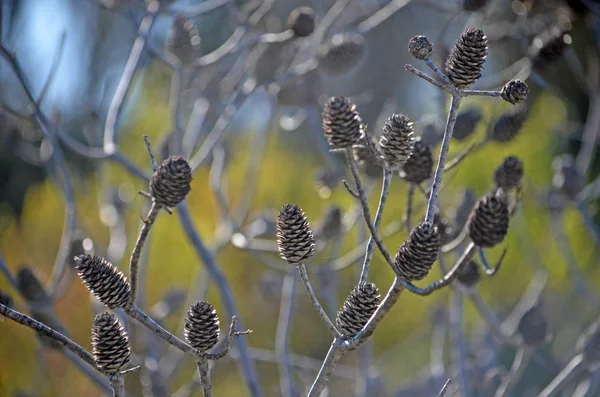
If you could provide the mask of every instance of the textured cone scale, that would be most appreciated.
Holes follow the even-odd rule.
[[[466,139],[471,136],[479,124],[483,117],[482,113],[480,108],[473,107],[462,112],[458,114],[455,125],[452,138],[461,141]]]
[[[471,28],[463,32],[452,49],[446,63],[446,68],[448,77],[458,88],[466,88],[475,82],[480,78],[487,53],[487,38],[481,29]]]
[[[432,54],[433,50],[433,44],[429,38],[425,36],[421,35],[417,35],[412,38],[409,42],[408,46],[408,50],[411,55],[417,59],[422,60],[428,57]]]
[[[505,190],[517,188],[521,183],[524,173],[523,163],[516,157],[510,156],[505,158],[503,162],[496,170],[494,174],[494,180],[497,186]]]
[[[497,119],[492,128],[491,134],[491,138],[495,141],[502,143],[510,142],[517,136],[524,125],[528,115],[528,109],[524,106],[516,106],[504,113],[501,117]]]
[[[548,338],[548,326],[544,316],[541,310],[538,306],[534,306],[524,314],[519,323],[518,330],[527,345],[537,345],[546,342]]]
[[[390,168],[397,168],[402,166],[408,159],[412,152],[414,144],[414,133],[413,124],[409,118],[402,114],[392,114],[384,124],[382,135],[380,139],[379,144],[381,155]]]
[[[339,236],[342,231],[343,225],[343,216],[342,211],[340,207],[334,206],[329,209],[317,234],[319,238],[322,238],[328,240]]]
[[[331,147],[340,148],[345,148],[350,147],[354,144],[359,142],[363,135],[363,123],[359,114],[356,110],[356,106],[346,98],[341,96],[337,96],[329,99],[324,108],[322,115],[322,119],[324,134]]]
[[[576,344],[577,351],[584,354],[585,359],[591,362],[596,362],[600,361],[600,323],[596,322],[589,326],[580,337]]]
[[[106,373],[117,373],[130,362],[130,358],[131,352],[127,334],[122,326],[114,315],[109,313],[101,313],[94,318],[92,330],[92,343],[94,359],[98,367],[102,368]]]
[[[432,176],[433,165],[433,159],[431,151],[428,145],[424,141],[418,138],[414,142],[413,151],[403,166],[403,175],[406,180],[413,183],[419,184]]]
[[[105,305],[112,309],[125,306],[130,298],[130,287],[125,276],[115,267],[109,261],[99,256],[86,254],[75,257],[76,265],[76,269],[83,283],[92,293],[95,297]]]
[[[330,75],[339,75],[344,74],[357,65],[364,55],[365,51],[365,45],[363,36],[356,33],[352,34],[347,33],[343,34],[337,34],[332,37],[330,41],[321,45],[318,52],[317,56],[319,68]]]
[[[182,64],[188,64],[197,58],[201,56],[200,47],[200,36],[192,20],[179,16],[177,16],[174,20],[167,42],[167,51],[179,59]]]
[[[283,207],[278,215],[277,224],[277,239],[280,256],[285,260],[292,264],[296,264],[308,261],[313,256],[315,249],[315,239],[309,223],[303,211],[296,205],[288,204]]]
[[[298,7],[291,12],[288,18],[287,25],[294,33],[298,37],[305,37],[310,35],[314,31],[315,23],[315,14],[313,9],[309,7]]]
[[[501,92],[501,97],[507,102],[512,104],[516,104],[526,101],[529,91],[528,85],[524,81],[518,80],[512,80],[505,84]]]
[[[27,266],[23,266],[17,274],[17,286],[20,292],[27,301],[36,303],[45,302],[49,302],[49,297],[40,279],[34,270]]]
[[[149,187],[153,199],[156,203],[165,207],[174,207],[184,200],[186,196],[191,190],[191,186],[192,176],[191,169],[187,161],[182,157],[168,157],[157,169],[151,179]]]
[[[219,319],[216,311],[210,303],[203,301],[198,301],[191,306],[186,316],[184,326],[184,337],[193,348],[202,351],[207,351],[214,347],[218,341],[220,332],[219,323]]]
[[[481,9],[487,5],[489,1],[490,0],[464,0],[463,3],[463,10],[468,11],[477,11]]]
[[[441,237],[437,227],[428,222],[422,222],[413,229],[408,237],[396,253],[395,260],[396,273],[406,281],[411,281],[420,280],[426,277],[437,257],[441,241]]]
[[[553,30],[535,39],[534,40],[530,51],[534,68],[541,70],[545,69],[553,63],[560,59],[571,41],[571,37],[563,31],[559,29],[553,29]]]
[[[342,307],[338,312],[336,320],[336,325],[339,330],[345,337],[349,338],[353,337],[361,331],[376,310],[380,303],[380,294],[374,283],[364,283],[355,287],[345,301]]]
[[[457,280],[462,284],[469,287],[476,285],[481,279],[481,273],[479,265],[473,260],[469,261],[457,275]]]
[[[472,212],[468,221],[469,235],[473,242],[479,247],[488,248],[492,247],[502,242],[507,234],[509,223],[509,212],[507,203],[503,196],[491,192],[478,202]]]

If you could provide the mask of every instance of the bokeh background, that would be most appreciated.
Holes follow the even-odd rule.
[[[393,112],[403,112],[415,121],[415,130],[431,142],[437,155],[439,123],[444,123],[449,101],[437,88],[403,70],[407,62],[426,72],[426,66],[411,58],[405,46],[415,34],[425,34],[435,42],[434,60],[439,63],[464,27],[477,26],[487,32],[491,47],[483,79],[495,90],[515,74],[529,81],[528,118],[515,139],[507,143],[491,142],[466,157],[459,167],[445,175],[441,204],[450,222],[460,222],[461,204],[490,190],[494,170],[507,155],[517,155],[526,166],[522,199],[504,244],[486,253],[494,261],[508,247],[504,266],[496,276],[484,279],[478,286],[487,305],[502,321],[541,271],[547,270],[548,282],[541,299],[553,340],[538,347],[544,359],[535,364],[513,395],[535,395],[573,355],[576,338],[599,314],[600,257],[593,227],[599,228],[597,177],[600,171],[600,157],[595,155],[600,123],[588,126],[600,107],[598,78],[599,8],[596,1],[491,1],[478,11],[468,11],[460,1],[317,0],[233,1],[197,16],[192,9],[210,1],[180,0],[168,3],[153,24],[117,124],[116,142],[122,155],[149,175],[152,166],[141,135],[149,135],[159,160],[170,154],[195,154],[232,100],[238,108],[212,153],[196,172],[187,204],[197,230],[230,283],[244,326],[255,331],[246,338],[258,359],[257,366],[265,396],[280,396],[278,371],[273,353],[282,283],[288,267],[271,251],[275,240],[273,220],[282,204],[297,203],[317,229],[332,206],[341,207],[348,230],[337,241],[321,241],[324,247],[310,265],[312,283],[332,316],[356,283],[360,259],[334,273],[325,269],[366,239],[356,203],[339,181],[348,175],[342,155],[328,152],[321,130],[321,106],[332,94],[352,97],[373,134],[378,134],[383,121]],[[66,206],[63,185],[53,158],[60,150],[75,191],[76,227],[64,281],[52,306],[71,338],[90,350],[90,326],[95,313],[101,309],[73,272],[73,255],[89,250],[106,256],[124,271],[149,203],[137,193],[148,185],[128,172],[117,160],[86,158],[64,143],[64,135],[84,146],[102,150],[107,113],[147,7],[142,0],[17,0],[2,2],[2,45],[14,54],[36,99],[42,94],[40,109],[56,129],[58,148],[42,133],[31,113],[32,107],[6,59],[0,60],[0,253],[13,275],[29,265],[44,283],[49,283],[65,225]],[[451,347],[442,348],[442,377],[431,381],[431,344],[447,331],[448,289],[424,298],[405,293],[371,339],[368,376],[371,396],[393,396],[416,382],[432,387],[422,395],[433,395],[453,372]],[[178,214],[160,214],[143,253],[143,307],[181,337],[182,320],[191,301],[205,298],[215,305],[225,328],[229,323],[221,295],[183,229]],[[20,324],[0,320],[0,396],[99,396],[105,394],[72,362]],[[173,352],[159,340],[148,354],[143,330],[128,323],[141,372],[126,379],[130,395],[171,395],[196,376],[194,363],[188,358],[173,370]],[[294,375],[300,391],[309,386],[332,340],[298,284],[290,349],[305,359]],[[509,368],[515,350],[489,342],[488,327],[470,301],[465,298],[464,331],[472,366]],[[332,6],[340,9],[320,40],[312,36],[259,46],[253,36],[286,31],[288,14],[298,5],[314,8],[318,28]],[[336,33],[356,34],[364,47],[355,61],[335,60],[333,69],[318,66],[290,80],[283,75],[314,56],[319,44],[327,45]],[[452,143],[450,159],[483,139],[510,105],[496,98],[468,97],[460,110],[476,109],[481,116],[469,138]],[[235,361],[235,350],[212,369],[216,396],[249,396]],[[556,170],[557,156],[580,154],[583,146],[594,150],[574,194],[568,195]],[[344,358],[338,376],[333,376],[329,395],[353,395],[364,356],[355,351]],[[555,28],[568,35],[566,48],[542,66],[520,68],[534,58],[544,33]],[[394,177],[383,226],[400,222],[405,213],[408,183]],[[238,50],[214,63],[198,66],[197,60],[219,48],[241,26],[247,27]],[[180,14],[196,26],[189,45],[176,48],[168,41]],[[190,58],[181,70],[177,112],[173,110],[173,72],[165,60],[175,52]],[[393,273],[376,252],[371,277],[384,293],[393,280]],[[0,289],[13,297],[15,309],[30,314],[32,305],[1,276]],[[375,209],[380,185],[380,175],[364,174]],[[384,238],[391,251],[396,251],[408,233],[403,229]],[[155,384],[161,372],[173,372],[167,393]],[[223,212],[248,215],[232,226]],[[206,115],[198,125],[188,126],[193,112]],[[416,216],[422,215],[423,196],[415,195]],[[178,130],[185,132],[186,146],[177,148]],[[441,277],[436,268],[422,284]],[[497,74],[516,62],[505,78]],[[222,165],[222,175],[215,181],[216,165]],[[386,16],[375,25],[372,15]]]

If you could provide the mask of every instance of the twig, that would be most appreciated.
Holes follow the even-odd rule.
[[[142,249],[150,230],[162,207],[153,201],[151,207],[142,227],[133,251],[131,257],[129,269],[129,274],[131,291],[130,295],[129,304],[134,306],[136,297],[137,287],[138,265]]]
[[[486,322],[496,334],[499,340],[508,345],[516,347],[521,343],[509,334],[502,328],[502,324],[493,312],[492,313],[483,300],[478,290],[475,289],[467,294],[469,298]]]
[[[444,172],[448,172],[457,166],[471,153],[479,149],[484,146],[487,141],[479,142],[474,143],[456,157],[446,164]]]
[[[495,397],[502,397],[510,394],[522,376],[524,371],[527,367],[532,355],[532,351],[529,346],[523,345],[517,349],[511,368],[509,372],[504,379],[502,383],[495,393]]]
[[[150,140],[148,136],[143,134],[143,138],[147,148],[151,161],[151,163],[153,167],[153,171],[157,172],[156,171],[158,167],[156,162],[155,157]]]
[[[507,249],[505,248],[502,253],[501,256],[493,268],[490,265],[488,261],[483,248],[482,247],[478,247],[479,255],[482,262],[485,268],[485,271],[487,275],[492,276],[496,274],[500,269],[507,252]]]
[[[278,363],[280,375],[280,381],[281,393],[283,397],[295,397],[297,394],[295,389],[291,367],[291,362],[289,356],[289,342],[294,305],[293,303],[296,286],[296,272],[292,270],[291,274],[287,274],[284,278],[281,295],[281,301],[276,334],[276,345],[275,349],[278,359]]]
[[[61,61],[63,53],[66,40],[66,34],[67,33],[63,32],[60,37],[58,48],[55,54],[55,56],[51,65],[50,70],[43,87],[39,95],[36,103],[41,106],[50,87],[51,86]]]
[[[312,302],[313,306],[323,321],[332,334],[337,338],[342,338],[342,334],[340,332],[329,318],[327,314],[319,302],[310,283],[306,269],[305,264],[298,264],[297,268],[308,295]]]
[[[383,170],[383,178],[381,194],[379,203],[373,226],[376,235],[378,235],[383,214],[387,200],[392,178],[392,171],[387,168]],[[359,283],[363,283],[367,282],[369,273],[370,266],[375,248],[375,240],[372,233],[368,241],[365,257],[364,259]]]
[[[574,357],[548,385],[539,393],[537,397],[551,397],[557,393],[571,380],[573,376],[580,372],[585,366],[584,354],[579,354]]]
[[[482,96],[499,97],[502,95],[501,91],[497,91],[479,90],[463,90],[462,93],[465,96]]]
[[[439,391],[438,397],[444,397],[444,396],[446,393],[450,384],[451,384],[452,380],[449,378],[445,383],[443,387],[440,392]]]
[[[148,34],[154,23],[158,14],[160,6],[158,1],[152,0],[148,5],[146,11],[147,13],[141,23],[138,30],[138,35],[134,42],[128,59],[108,110],[106,118],[106,122],[104,130],[104,138],[103,147],[105,152],[110,155],[116,150],[115,138],[115,133],[116,125],[122,109],[122,106],[131,86],[132,80],[139,66],[142,54],[146,46]]]
[[[234,337],[243,335],[247,335],[253,332],[249,329],[244,331],[237,331],[237,317],[233,316],[231,319],[229,331],[226,338],[223,341],[220,346],[216,347],[215,350],[221,350],[216,353],[207,353],[206,357],[211,360],[218,360],[226,356],[230,352],[232,342]]]
[[[417,69],[412,65],[408,64],[405,65],[405,70],[406,70],[425,80],[434,85],[444,90],[444,91],[448,91],[448,87],[445,83],[439,82],[426,74]]]
[[[341,346],[340,340],[336,338],[330,348],[319,372],[309,392],[307,397],[320,397],[327,384],[327,383],[333,372],[337,364],[344,355],[345,351]]]
[[[464,339],[463,320],[464,305],[463,303],[462,294],[456,291],[451,291],[450,314],[450,339],[453,345],[452,354],[455,364],[458,368],[462,393],[461,397],[468,397],[472,395],[466,362],[465,363],[467,353]]]
[[[125,397],[124,377],[120,374],[118,374],[110,377],[111,386],[113,390],[113,396],[116,397]]]
[[[200,382],[202,389],[204,397],[213,397],[212,387],[210,379],[210,373],[209,362],[206,357],[201,357],[197,362],[198,371],[200,379]]]

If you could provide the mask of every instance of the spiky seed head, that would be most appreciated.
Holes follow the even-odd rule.
[[[130,297],[130,287],[125,276],[111,263],[105,259],[97,255],[84,254],[76,257],[76,269],[83,283],[98,300],[108,307],[112,309],[126,306]]]
[[[338,33],[332,37],[329,41],[320,46],[318,52],[317,57],[319,69],[330,75],[341,75],[346,73],[358,64],[363,57],[366,49],[364,37],[357,33]]]
[[[478,246],[484,248],[489,248],[501,243],[504,239],[508,231],[509,221],[509,210],[505,197],[500,188],[498,191],[489,193],[478,202],[470,215],[468,223],[469,235],[473,242]]]
[[[352,338],[361,331],[376,310],[380,303],[380,294],[375,284],[371,283],[362,283],[354,288],[345,301],[342,307],[338,312],[336,319],[336,323],[337,327],[344,336],[348,338]]]
[[[337,148],[347,148],[359,142],[363,135],[363,123],[361,117],[356,109],[356,105],[346,98],[342,96],[336,96],[330,98],[325,105],[322,115],[323,130],[326,138],[330,146]]]
[[[296,7],[290,14],[287,21],[288,28],[292,30],[297,37],[305,37],[310,35],[314,31],[315,25],[315,14],[314,10],[310,7]]]
[[[92,330],[92,352],[97,366],[108,373],[117,373],[130,362],[130,358],[131,352],[127,333],[116,317],[113,314],[105,312],[97,315],[94,319]]]
[[[456,119],[455,125],[452,137],[457,140],[460,141],[464,140],[470,137],[476,129],[483,117],[481,109],[477,107],[472,107],[460,113],[459,113]]]
[[[549,334],[548,325],[540,306],[534,306],[526,312],[520,320],[518,326],[518,330],[527,345],[538,345],[547,341]]]
[[[159,205],[170,208],[176,206],[185,199],[186,195],[191,191],[192,171],[190,165],[183,157],[177,156],[171,156],[162,162],[152,176],[149,186],[150,192],[154,201]]]
[[[406,180],[412,183],[419,184],[431,177],[433,166],[433,159],[431,151],[428,145],[420,138],[415,139],[412,153],[404,164],[402,170],[403,170],[402,175]]]
[[[410,40],[408,44],[408,51],[413,57],[417,59],[422,60],[428,57],[432,54],[434,48],[432,41],[428,37],[421,35],[417,35]]]
[[[463,1],[463,5],[462,7],[464,11],[468,11],[472,12],[480,10],[488,4],[489,0],[465,0]]]
[[[28,302],[37,303],[49,302],[49,296],[37,272],[29,266],[23,266],[17,274],[17,286],[19,291]]]
[[[523,127],[528,116],[528,109],[523,105],[518,105],[511,108],[496,120],[491,129],[491,139],[497,142],[504,143],[512,141],[519,133]]]
[[[406,115],[400,114],[392,114],[384,124],[383,131],[379,142],[379,146],[381,150],[381,156],[390,168],[395,169],[401,167],[408,159],[412,152],[414,144],[414,134],[413,123]]]
[[[470,28],[463,32],[454,45],[448,58],[446,64],[448,78],[459,88],[465,88],[476,82],[481,76],[483,69],[483,65],[487,55],[487,38],[482,30],[475,28]]]
[[[187,313],[184,323],[184,336],[188,343],[195,349],[202,351],[207,351],[213,348],[218,342],[220,332],[218,315],[212,304],[204,301],[197,301],[192,305]]]
[[[440,247],[441,237],[437,228],[431,222],[422,222],[414,228],[397,252],[395,258],[395,269],[398,276],[409,282],[421,280],[427,276],[433,264],[437,258]]]
[[[472,260],[467,262],[464,266],[459,272],[457,276],[457,280],[462,284],[467,287],[471,287],[477,285],[481,278],[481,273],[479,265],[476,261]]]
[[[589,362],[594,363],[600,361],[600,322],[596,321],[586,329],[579,338],[576,344],[576,349],[579,353],[583,353],[585,358]]]
[[[542,71],[561,58],[565,51],[572,41],[571,36],[561,29],[559,28],[553,28],[548,31],[535,38],[530,48],[530,55],[532,59],[533,67]]]
[[[516,104],[524,102],[527,98],[529,91],[528,85],[524,81],[517,79],[510,81],[504,85],[501,92],[501,96],[503,100],[512,104]]]
[[[494,179],[496,186],[505,190],[515,189],[520,186],[524,173],[524,167],[522,161],[518,158],[514,156],[509,156],[504,159],[502,164],[495,170]]]
[[[321,225],[317,233],[318,237],[327,240],[334,238],[340,235],[342,231],[343,225],[343,214],[341,208],[337,206],[332,206],[327,212]]]
[[[292,264],[297,264],[308,261],[314,255],[315,247],[315,239],[309,223],[303,211],[297,205],[291,204],[284,205],[278,215],[277,224],[277,239],[279,251],[281,258]]]
[[[184,17],[178,16],[174,19],[172,27],[167,40],[167,51],[176,57],[184,65],[189,64],[199,57],[201,56],[200,48],[201,40],[197,29],[193,21]]]

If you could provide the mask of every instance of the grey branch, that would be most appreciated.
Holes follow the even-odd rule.
[[[131,256],[129,271],[129,276],[131,291],[129,304],[134,306],[137,288],[138,264],[143,247],[150,230],[162,207],[153,201],[151,207],[147,216],[144,220],[143,225]]]
[[[197,360],[197,364],[200,381],[204,397],[212,397],[213,395],[211,382],[210,377],[210,372],[209,361],[205,356]]]

